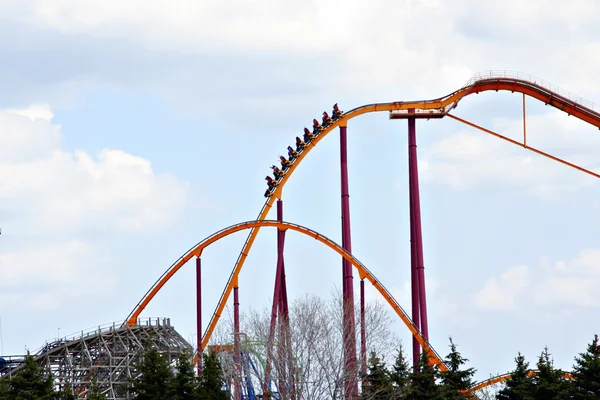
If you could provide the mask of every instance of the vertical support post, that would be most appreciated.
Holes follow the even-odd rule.
[[[279,391],[282,399],[290,399],[292,391],[292,375],[288,369],[290,369],[289,360],[291,352],[291,337],[287,297],[287,288],[285,276],[284,251],[285,235],[285,230],[278,230],[278,259],[277,266],[279,278],[279,346],[278,350],[279,360]],[[277,203],[277,221],[283,221],[283,203],[280,198]]]
[[[345,361],[344,372],[344,391],[346,399],[358,398],[358,385],[357,376],[355,323],[352,267],[349,262],[344,259],[342,261],[343,287],[343,323],[344,357]],[[341,197],[342,219],[342,247],[349,253],[351,253],[351,240],[348,179],[347,158],[347,126],[340,126],[340,155],[341,177]]]
[[[197,256],[196,261],[196,275],[197,297],[196,307],[197,309],[197,372],[198,376],[202,376],[202,364],[203,360],[202,347],[202,307],[201,280],[201,258]]]
[[[366,340],[366,332],[365,309],[365,286],[364,279],[361,279],[360,284],[360,309],[361,337],[361,372],[363,377],[366,376],[367,370]]]
[[[420,330],[427,341],[428,339],[428,328],[426,298],[423,251],[419,187],[416,136],[416,122],[415,118],[408,118],[409,148],[409,180],[411,219],[411,262],[416,278],[412,280],[413,286],[416,282],[418,288],[417,293],[413,292],[413,313],[415,310],[414,302],[416,297],[418,308],[418,313],[420,317]],[[414,346],[413,348],[413,357],[414,355]]]
[[[415,326],[420,332],[421,328],[420,320],[419,293],[419,287],[417,267],[416,244],[416,235],[415,235],[413,198],[412,183],[413,179],[410,166],[411,159],[410,150],[410,134],[409,136],[409,209],[410,231],[410,244],[411,266],[411,297],[412,319]],[[421,349],[417,338],[413,336],[412,341],[413,365],[413,371],[417,373],[418,369]],[[411,119],[408,119],[409,130],[410,132]],[[414,118],[412,120],[414,124]]]
[[[280,284],[281,280],[280,275],[280,268],[277,268],[275,281],[270,325],[267,352],[267,356],[265,368],[265,376],[263,386],[263,394],[266,395],[270,391],[271,371],[271,365],[273,354],[273,348],[275,335],[275,331],[278,312],[280,288]],[[279,232],[278,237],[279,239]]]
[[[523,132],[524,136],[523,141],[523,145],[526,149],[527,145],[526,128],[526,96],[523,92]]]
[[[293,364],[290,363],[291,351],[291,336],[289,321],[289,313],[287,297],[287,288],[285,276],[284,254],[285,230],[278,230],[277,235],[277,247],[278,251],[277,264],[272,307],[265,373],[265,378],[263,384],[263,394],[269,394],[272,368],[273,349],[277,320],[279,323],[279,331],[278,364],[279,388],[280,394],[285,391],[286,371],[289,367],[290,385],[292,396],[295,391],[295,384],[293,380]],[[277,221],[283,221],[283,204],[280,198],[277,202]]]
[[[237,375],[235,379],[234,386],[234,399],[239,400],[242,398],[241,387],[240,383],[242,378],[241,373],[241,362],[240,339],[239,297],[238,289],[240,288],[236,285],[233,290],[234,292],[234,349],[235,353],[234,356],[234,360],[236,368]]]

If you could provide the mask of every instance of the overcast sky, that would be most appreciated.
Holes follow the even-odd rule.
[[[265,176],[296,135],[336,101],[344,111],[367,103],[436,98],[460,88],[474,73],[498,68],[530,73],[599,104],[600,4],[596,0],[544,1],[407,0],[282,2],[278,1],[0,0],[0,311],[3,355],[38,349],[47,340],[113,321],[122,321],[159,275],[191,246],[219,228],[256,217],[264,201]],[[425,261],[431,342],[441,354],[446,354],[449,334],[478,371],[477,379],[510,370],[518,350],[532,362],[547,344],[559,367],[570,368],[573,359],[600,330],[597,314],[600,307],[600,187],[596,179],[489,136],[450,119],[417,122]],[[410,309],[406,121],[389,121],[386,113],[363,115],[348,124],[352,250],[394,294],[406,309]],[[284,191],[284,218],[319,231],[340,243],[339,134],[335,132],[321,142],[297,170]],[[599,172],[600,135],[597,129],[531,99],[528,103],[528,143]],[[341,286],[341,260],[316,242],[292,232],[286,239],[287,290],[291,299],[310,293],[328,297],[332,289]],[[240,277],[241,308],[268,306],[272,292],[276,257],[275,230],[262,230]],[[490,92],[464,99],[456,114],[517,139],[522,133],[520,94]],[[169,317],[186,339],[195,336],[193,267],[189,264],[169,283],[142,315]],[[247,233],[229,237],[204,252],[204,319],[210,317]],[[409,345],[408,331],[399,322],[395,332]],[[367,285],[370,301],[376,301],[374,290]]]

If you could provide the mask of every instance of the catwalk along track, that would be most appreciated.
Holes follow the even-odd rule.
[[[249,233],[218,303],[199,344],[200,350],[205,348],[221,316],[232,291],[238,287],[239,274],[252,247],[260,228],[264,226],[276,226],[281,229],[299,230],[303,233],[323,238],[315,232],[295,225],[279,221],[266,221],[275,200],[281,200],[283,189],[295,170],[322,139],[338,127],[345,134],[348,121],[363,114],[378,112],[389,112],[390,119],[409,119],[409,125],[416,119],[427,119],[448,117],[490,134],[595,177],[600,178],[599,174],[527,145],[526,139],[525,110],[525,98],[528,96],[564,112],[600,129],[600,108],[582,98],[565,91],[541,79],[525,74],[502,71],[492,71],[473,76],[463,87],[445,96],[433,100],[399,101],[364,105],[343,113],[335,105],[332,119],[324,112],[322,126],[315,119],[312,133],[305,129],[305,142],[296,137],[296,150],[288,146],[289,160],[282,158],[282,169],[275,168],[275,179],[268,178],[268,188],[265,194],[266,200],[256,220],[227,228],[205,240],[218,240],[221,235],[244,229],[250,229]],[[511,139],[458,117],[451,113],[465,97],[487,91],[506,91],[523,93],[523,115],[524,121],[523,142]],[[444,369],[442,361],[429,344],[426,329],[426,314],[422,330],[414,323],[389,294],[362,265],[347,252],[327,239],[324,243],[329,245],[358,269],[361,280],[365,277],[373,283],[399,315],[423,348],[432,350],[431,361]],[[143,310],[174,273],[194,256],[199,256],[205,246],[203,241],[175,262],[159,279],[144,296],[126,319],[125,324],[133,326]],[[478,384],[478,390],[490,384],[502,381],[506,377],[498,377]]]

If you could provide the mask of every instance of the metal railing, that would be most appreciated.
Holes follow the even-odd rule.
[[[576,104],[591,110],[600,115],[600,107],[594,103],[580,96],[559,87],[543,79],[530,74],[507,70],[492,70],[490,71],[477,73],[471,77],[463,87],[464,88],[472,86],[479,81],[489,79],[514,79],[524,81],[546,89],[551,92],[555,93],[564,98]]]
[[[122,321],[118,321],[92,327],[70,334],[46,341],[43,346],[30,354],[36,355],[55,347],[74,341],[106,333],[113,332],[120,329],[127,328],[127,326],[124,327]],[[149,317],[142,319],[137,319],[137,326],[163,326],[170,327],[170,318]]]

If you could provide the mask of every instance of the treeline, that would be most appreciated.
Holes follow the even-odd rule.
[[[450,352],[444,359],[449,371],[441,371],[436,367],[429,366],[423,354],[416,372],[409,365],[401,348],[398,352],[394,363],[390,368],[373,353],[369,361],[368,372],[363,381],[362,400],[448,400],[469,398],[467,390],[474,385],[472,378],[476,369],[464,367],[467,361],[458,351],[455,344],[450,339]],[[597,334],[585,351],[576,356],[572,371],[567,372],[556,368],[546,347],[540,355],[534,369],[530,365],[520,353],[515,359],[516,366],[501,388],[494,395],[487,395],[487,399],[506,400],[561,400],[565,399],[582,400],[600,399],[600,346]]]
[[[155,350],[151,349],[146,352],[137,367],[140,374],[138,378],[130,380],[129,389],[133,399],[145,400],[227,400],[231,397],[222,389],[223,375],[216,354],[205,354],[203,361],[203,373],[201,377],[197,377],[189,355],[182,354],[179,358],[174,369],[166,358],[161,355]],[[16,375],[10,379],[0,379],[0,400],[75,400],[79,397],[74,395],[70,389],[56,390],[53,377],[45,372],[34,360],[33,356],[27,355],[25,359],[23,369]],[[93,382],[85,398],[89,400],[107,400],[106,396],[102,394],[97,385]]]
[[[469,398],[468,391],[474,385],[473,378],[476,369],[466,367],[467,360],[459,352],[455,344],[450,339],[450,351],[444,360],[448,370],[442,371],[428,363],[425,354],[421,359],[417,369],[413,370],[401,348],[397,352],[394,362],[389,368],[384,361],[372,353],[368,363],[368,371],[362,378],[361,400],[460,400]],[[483,398],[499,400],[541,400],[562,399],[585,400],[600,399],[600,344],[597,334],[585,351],[577,356],[571,371],[563,371],[555,367],[547,348],[539,356],[534,368],[520,354],[515,358],[515,369],[497,392]],[[130,380],[129,387],[132,398],[140,400],[225,400],[230,398],[230,393],[223,389],[224,375],[216,353],[204,354],[202,376],[197,377],[189,355],[182,355],[174,366],[155,350],[148,350],[136,368],[140,376]],[[11,379],[0,379],[0,400],[76,400],[70,390],[56,391],[54,379],[34,362],[33,356],[27,356],[22,371]],[[85,398],[89,400],[107,399],[93,383]],[[304,399],[302,393],[297,397]]]
[[[69,390],[57,391],[55,388],[53,377],[45,372],[34,360],[33,356],[27,355],[25,358],[23,367],[20,373],[9,379],[7,377],[0,379],[0,400],[75,400],[76,398]],[[89,400],[106,400],[106,397],[102,395],[96,385],[93,385],[86,398]]]

